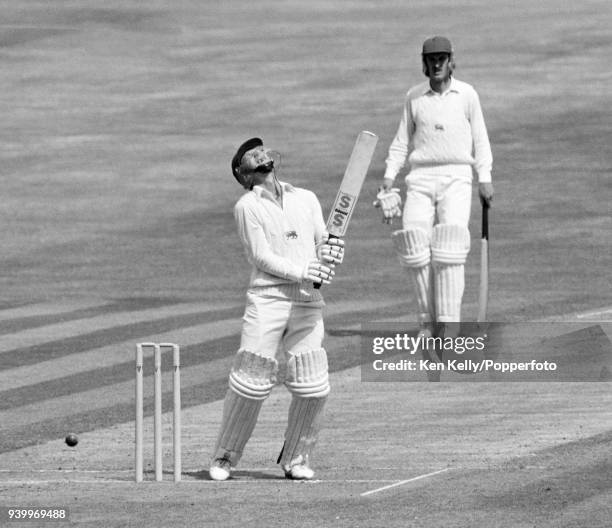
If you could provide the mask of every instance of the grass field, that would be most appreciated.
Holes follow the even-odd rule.
[[[237,526],[251,523],[271,526],[557,527],[610,526],[612,401],[608,383],[361,383],[358,325],[372,321],[412,321],[412,290],[397,263],[386,227],[370,204],[383,173],[386,150],[397,128],[404,91],[423,79],[418,52],[425,37],[446,34],[456,44],[457,77],[474,85],[480,95],[493,148],[495,197],[491,221],[490,320],[503,322],[574,321],[579,329],[610,320],[612,159],[609,148],[612,34],[609,2],[463,0],[456,2],[347,1],[303,2],[92,1],[2,2],[0,99],[3,105],[0,235],[0,506],[68,506],[75,526]],[[358,131],[373,130],[381,138],[347,240],[346,262],[327,292],[327,337],[333,390],[315,464],[320,481],[301,485],[283,481],[275,464],[289,400],[281,386],[272,393],[235,479],[223,484],[209,482],[205,473],[219,421],[228,368],[237,347],[248,269],[235,232],[231,208],[242,192],[229,171],[230,160],[238,144],[255,134],[282,153],[280,178],[314,190],[328,211]],[[184,360],[184,483],[133,485],[133,347],[136,342],[153,339],[180,342]],[[467,264],[464,318],[475,319],[478,277],[478,210],[472,212],[473,249]],[[79,433],[79,445],[72,450],[61,442],[68,431]],[[149,429],[152,399],[145,410]],[[170,443],[163,454],[171,461]]]

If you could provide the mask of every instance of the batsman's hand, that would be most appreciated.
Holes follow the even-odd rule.
[[[315,283],[330,284],[335,272],[329,267],[317,260],[313,260],[306,265],[303,272],[302,279],[307,281],[311,281]]]
[[[492,183],[488,182],[479,183],[479,193],[481,204],[486,205],[490,208],[494,195],[494,191]]]
[[[382,208],[383,214],[383,222],[387,224],[392,224],[394,217],[401,217],[402,213],[401,207],[402,203],[399,188],[387,188],[383,186],[378,189],[378,193],[373,206]]]
[[[327,235],[326,236],[325,241],[320,247],[318,251],[319,260],[327,264],[332,268],[342,263],[344,256],[344,248],[345,244],[343,239]]]

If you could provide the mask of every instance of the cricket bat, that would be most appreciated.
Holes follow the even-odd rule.
[[[482,206],[481,250],[480,261],[480,273],[479,296],[477,323],[485,323],[487,318],[488,292],[488,278],[489,256],[488,242],[489,236],[488,216],[489,204],[483,201]]]
[[[340,238],[344,236],[354,210],[378,140],[378,136],[368,131],[363,131],[358,135],[342,180],[326,224],[326,228],[330,237]],[[315,288],[320,288],[321,283],[315,283]]]

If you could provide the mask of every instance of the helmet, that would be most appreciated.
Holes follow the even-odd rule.
[[[255,137],[244,142],[238,149],[231,162],[232,173],[238,182],[245,188],[250,188],[250,179],[240,174],[240,168],[242,159],[245,153],[252,149],[263,145],[262,139]]]

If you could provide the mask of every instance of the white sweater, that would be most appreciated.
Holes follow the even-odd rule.
[[[440,165],[470,165],[475,169],[479,182],[491,182],[492,153],[478,94],[471,85],[453,78],[448,90],[441,95],[431,89],[428,81],[411,88],[407,93],[400,123],[395,137],[390,146],[386,163],[387,167],[384,177],[394,180],[404,165],[407,157],[412,170],[421,167],[428,167]]]
[[[317,246],[323,243],[325,227],[320,204],[313,192],[281,182],[282,196],[282,208],[266,190],[258,185],[241,197],[234,207],[234,215],[239,235],[248,260],[252,265],[250,288],[260,294],[299,301],[315,301],[323,299],[318,290],[314,290],[312,282],[302,281],[305,266],[312,260],[317,259]]]

